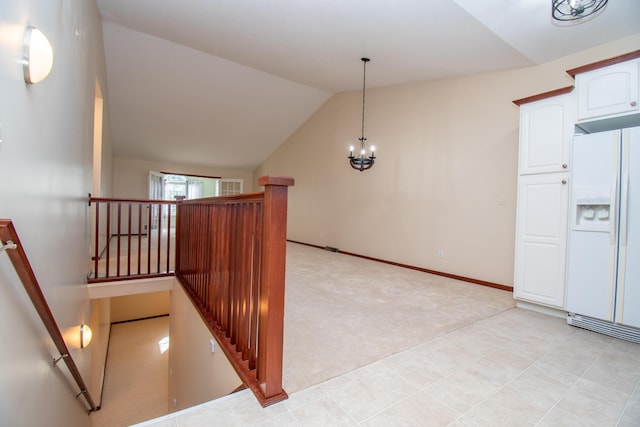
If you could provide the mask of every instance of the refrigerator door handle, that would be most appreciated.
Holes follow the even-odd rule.
[[[611,191],[609,219],[609,229],[610,245],[615,247],[616,243],[616,228],[617,216],[616,207],[618,202],[617,191],[617,173],[613,173],[612,176]]]
[[[627,243],[627,227],[628,205],[629,178],[629,172],[625,171],[622,178],[621,188],[620,213],[620,246],[626,247]]]

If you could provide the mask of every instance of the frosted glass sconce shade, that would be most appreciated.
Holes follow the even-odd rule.
[[[84,324],[80,326],[80,348],[84,348],[90,344],[92,337],[92,332],[89,326]]]
[[[44,34],[34,27],[30,26],[25,30],[23,53],[23,69],[25,82],[29,84],[37,83],[45,79],[51,71],[53,63],[53,51],[50,43]]]

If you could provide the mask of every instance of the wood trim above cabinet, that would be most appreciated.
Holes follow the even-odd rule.
[[[572,86],[566,87],[550,91],[534,95],[524,98],[512,101],[515,105],[520,106],[529,103],[541,100],[568,93],[569,93],[575,88]]]
[[[575,68],[566,71],[566,73],[570,75],[573,79],[578,74],[590,71],[608,66],[635,59],[640,57],[640,49],[632,52],[596,62]]]

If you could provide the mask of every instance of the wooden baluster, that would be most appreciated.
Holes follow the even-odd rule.
[[[154,208],[156,205],[150,202],[148,205],[148,219],[147,242],[147,274],[151,274],[151,252],[152,230],[152,215]]]
[[[213,215],[212,221],[214,225],[209,236],[211,243],[210,257],[212,262],[212,278],[210,288],[210,305],[215,323],[214,327],[220,324],[220,313],[218,303],[222,280],[222,252],[221,250],[222,240],[221,236],[222,232],[221,228],[222,222],[221,208],[217,205],[211,207]]]
[[[250,282],[250,268],[252,264],[249,253],[250,241],[251,236],[249,230],[250,221],[251,217],[250,204],[244,203],[241,206],[241,224],[239,236],[241,239],[241,267],[239,273],[239,292],[238,335],[238,345],[236,349],[241,352],[243,361],[248,359],[248,335],[247,331],[248,325],[248,289]]]
[[[95,245],[94,268],[94,279],[97,279],[99,276],[99,269],[100,247],[99,249],[100,241],[99,237],[100,233],[100,203],[96,201],[95,206]]]
[[[209,211],[206,206],[198,206],[198,218],[202,223],[198,233],[198,240],[199,252],[193,255],[200,260],[199,267],[199,286],[201,297],[204,302],[207,309],[210,309],[209,300],[210,289],[209,285],[210,269],[210,246],[207,237],[210,232],[209,215]]]
[[[121,205],[119,202],[117,205],[117,228],[116,226],[117,232],[117,245],[116,268],[116,276],[120,277],[120,266],[121,264],[120,260],[121,252]]]
[[[259,308],[260,276],[262,253],[262,219],[263,203],[254,204],[253,221],[253,228],[254,232],[252,242],[252,272],[250,305],[250,313],[249,362],[249,368],[253,370],[257,368],[258,326]]]
[[[203,251],[200,255],[203,263],[203,278],[202,282],[203,296],[203,301],[206,302],[206,307],[210,312],[212,306],[210,298],[211,298],[211,282],[213,273],[212,270],[211,255],[212,247],[211,242],[208,241],[207,237],[211,234],[211,230],[214,225],[212,221],[213,216],[211,210],[206,206],[200,206],[203,216],[204,226],[200,234],[200,238],[202,243],[202,247]]]
[[[110,277],[109,271],[110,269],[110,263],[111,229],[111,203],[107,203],[106,233],[106,248],[105,277]]]
[[[180,252],[181,230],[181,224],[180,217],[182,213],[181,208],[181,204],[182,200],[178,199],[176,202],[176,215],[175,236],[176,238],[174,254],[174,271],[178,273],[180,262]]]
[[[127,227],[128,225],[127,233],[128,237],[127,246],[127,276],[131,276],[131,254],[132,222],[132,215],[131,217],[132,209],[132,205],[130,202],[128,205],[128,220]]]
[[[157,258],[155,274],[160,272],[160,267],[161,257],[160,259],[161,251],[162,229],[162,225],[163,205],[158,202],[158,216],[157,239]]]
[[[171,215],[172,205],[167,205],[168,213],[167,231],[166,246],[167,244],[166,253],[166,268],[165,272],[169,272],[170,270],[170,258],[171,236]]]
[[[141,259],[142,251],[141,253],[142,235],[142,203],[138,203],[138,240],[137,255],[138,253],[137,260],[137,274],[140,275],[141,273]]]
[[[225,208],[222,212],[222,231],[221,235],[222,239],[222,255],[221,253],[222,270],[221,291],[219,304],[220,310],[220,327],[225,333],[225,337],[228,338],[228,314],[229,310],[228,306],[229,286],[229,266],[230,250],[229,221],[229,210]]]
[[[230,259],[230,288],[229,303],[230,307],[229,320],[229,332],[230,342],[233,346],[237,344],[238,326],[238,287],[238,274],[241,267],[239,252],[240,245],[238,232],[239,208],[237,202],[230,205],[231,216],[230,231],[230,244],[231,248]]]

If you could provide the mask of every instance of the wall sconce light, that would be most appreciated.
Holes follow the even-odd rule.
[[[92,337],[92,332],[89,326],[84,324],[80,325],[80,348],[84,348],[90,344]]]
[[[26,84],[35,84],[45,79],[51,71],[53,63],[53,52],[52,47],[45,35],[34,27],[30,26],[26,28],[24,37],[23,54],[23,71]]]

